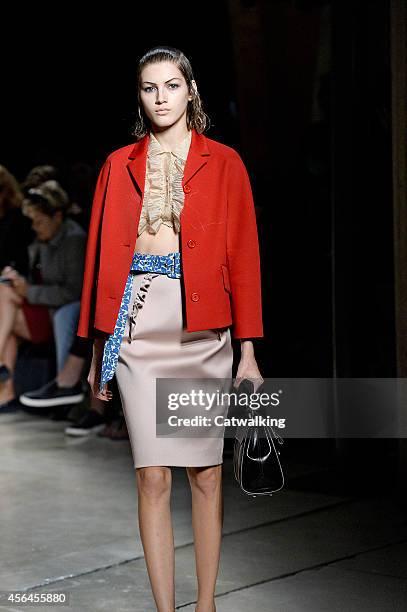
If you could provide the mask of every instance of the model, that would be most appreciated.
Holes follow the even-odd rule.
[[[222,483],[223,437],[156,437],[156,378],[232,378],[232,339],[240,339],[241,354],[235,381],[247,378],[262,380],[255,358],[252,338],[263,336],[260,265],[256,219],[250,181],[241,156],[232,148],[203,135],[207,121],[189,59],[174,47],[155,47],[143,55],[137,65],[138,119],[134,132],[136,142],[114,151],[106,159],[100,171],[93,201],[86,256],[78,335],[94,339],[92,362],[88,381],[95,396],[107,402],[112,396],[108,383],[115,374],[129,434],[137,481],[139,527],[148,573],[157,610],[167,612],[175,610],[174,564],[175,556],[170,506],[172,466],[186,466],[192,494],[192,514],[198,587],[196,612],[216,611],[214,596],[219,564],[223,518]]]

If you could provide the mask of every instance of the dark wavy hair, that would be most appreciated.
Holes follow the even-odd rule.
[[[5,166],[0,165],[0,192],[5,193],[1,206],[4,212],[17,208],[20,208],[23,200],[23,194],[17,180]]]
[[[156,46],[147,51],[140,59],[137,68],[137,83],[138,111],[136,121],[132,133],[136,138],[137,141],[144,137],[150,130],[151,123],[144,112],[140,97],[141,73],[145,66],[154,63],[158,63],[166,61],[171,61],[176,65],[184,77],[192,100],[188,101],[187,112],[187,124],[188,130],[195,128],[198,133],[203,133],[206,129],[210,127],[210,119],[203,109],[202,105],[202,101],[198,92],[192,85],[194,78],[190,61],[179,49],[169,46]]]

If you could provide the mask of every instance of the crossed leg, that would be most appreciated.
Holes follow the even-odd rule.
[[[23,340],[31,341],[31,335],[23,311],[20,306],[18,297],[13,288],[4,284],[0,284],[0,365],[5,364],[13,374],[17,357],[19,343]],[[0,385],[0,403],[7,402],[15,397],[15,391],[12,377]]]

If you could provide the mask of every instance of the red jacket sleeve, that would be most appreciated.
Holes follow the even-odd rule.
[[[229,163],[228,180],[227,244],[227,255],[231,289],[231,304],[233,324],[232,331],[232,338],[246,338],[263,337],[262,305],[261,288],[261,273],[257,224],[252,191],[248,174],[245,165],[236,151]]]
[[[95,337],[94,325],[95,305],[95,295],[97,267],[97,260],[99,255],[101,222],[110,171],[110,161],[108,157],[104,163],[99,173],[94,194],[89,227],[85,259],[84,275],[81,298],[80,313],[77,332],[78,337],[91,338]]]

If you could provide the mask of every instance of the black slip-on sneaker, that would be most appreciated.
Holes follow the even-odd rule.
[[[78,422],[72,425],[65,428],[65,434],[73,436],[86,436],[97,433],[102,430],[105,426],[105,418],[96,411],[91,409],[88,409]]]
[[[24,405],[32,407],[49,407],[70,404],[80,403],[84,399],[85,395],[83,389],[82,382],[80,381],[73,386],[69,387],[60,387],[55,378],[38,389],[20,395],[20,402]]]

